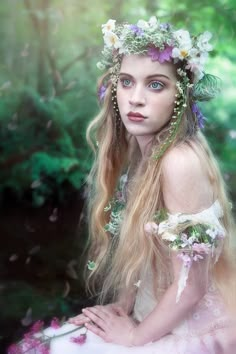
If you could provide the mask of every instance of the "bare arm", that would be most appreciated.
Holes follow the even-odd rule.
[[[182,260],[178,259],[176,252],[172,256],[172,261],[175,274],[175,278],[173,283],[167,290],[157,306],[153,310],[133,331],[132,345],[142,345],[152,341],[156,341],[173,330],[186,316],[191,309],[196,305],[205,294],[208,282],[208,265],[209,259],[207,258],[198,262],[194,262],[190,270],[187,284],[181,296],[180,302],[176,303],[176,297],[180,270],[182,266]]]

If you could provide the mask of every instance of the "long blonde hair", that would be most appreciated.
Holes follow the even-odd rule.
[[[160,238],[147,238],[144,232],[144,225],[152,219],[157,210],[165,207],[162,194],[162,162],[165,155],[160,159],[156,161],[151,156],[137,167],[134,162],[140,158],[140,152],[134,138],[128,135],[122,123],[119,134],[117,133],[114,108],[112,102],[111,83],[108,82],[104,103],[100,113],[90,124],[87,131],[87,139],[95,153],[95,161],[89,177],[91,189],[89,204],[89,214],[90,249],[88,258],[96,262],[96,268],[89,273],[87,280],[88,289],[92,292],[97,291],[97,286],[103,284],[99,290],[101,301],[115,300],[123,290],[130,290],[140,277],[140,273],[146,271],[150,265],[155,264],[155,271],[160,275],[164,273],[169,280],[170,278],[168,263],[165,250],[166,246]],[[227,233],[227,240],[219,260],[213,270],[214,277],[227,303],[232,304],[235,300],[235,262],[232,255],[232,247],[231,242],[234,236],[234,226],[229,201],[223,179],[219,171],[218,165],[203,135],[197,128],[195,118],[191,110],[191,100],[189,96],[187,109],[186,107],[178,133],[169,150],[180,144],[188,144],[199,156],[206,167],[217,198],[222,206],[224,213],[222,223]],[[128,199],[120,232],[119,239],[115,239],[103,228],[109,221],[110,214],[103,209],[108,205],[114,194],[119,178],[129,164],[134,169],[129,185]],[[153,139],[153,149],[165,139],[165,134],[168,130],[168,126]],[[100,142],[97,149],[96,141]]]

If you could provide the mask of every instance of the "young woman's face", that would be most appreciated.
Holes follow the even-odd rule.
[[[172,63],[166,62],[162,64],[157,61],[152,61],[150,57],[138,55],[130,55],[124,57],[122,61],[117,89],[117,100],[121,118],[128,132],[140,139],[152,138],[158,132],[163,128],[170,119],[173,113],[176,90],[176,69]]]

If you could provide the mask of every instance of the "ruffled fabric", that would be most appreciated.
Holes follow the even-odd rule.
[[[218,200],[216,200],[209,208],[194,214],[184,214],[180,213],[174,214],[168,214],[168,218],[160,223],[158,227],[158,236],[161,236],[163,240],[169,241],[173,250],[173,245],[178,248],[174,248],[177,251],[176,256],[182,259],[182,266],[179,277],[178,285],[178,289],[176,297],[176,303],[178,303],[186,285],[191,267],[194,262],[201,262],[210,252],[215,264],[217,262],[223,247],[223,240],[225,236],[225,231],[219,221],[220,218],[223,217],[223,211]],[[188,238],[185,232],[190,225],[200,225],[202,234],[209,235],[207,242],[203,237],[204,243],[194,236]],[[180,243],[178,247],[173,243],[177,238]]]

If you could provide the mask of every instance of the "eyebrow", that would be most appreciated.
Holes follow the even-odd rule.
[[[167,79],[170,80],[170,77],[167,76],[163,74],[156,73],[156,74],[149,75],[144,79],[150,79],[158,77],[162,77]],[[132,75],[127,73],[122,72],[119,74],[120,76],[123,75],[128,76],[133,78],[133,77]]]

